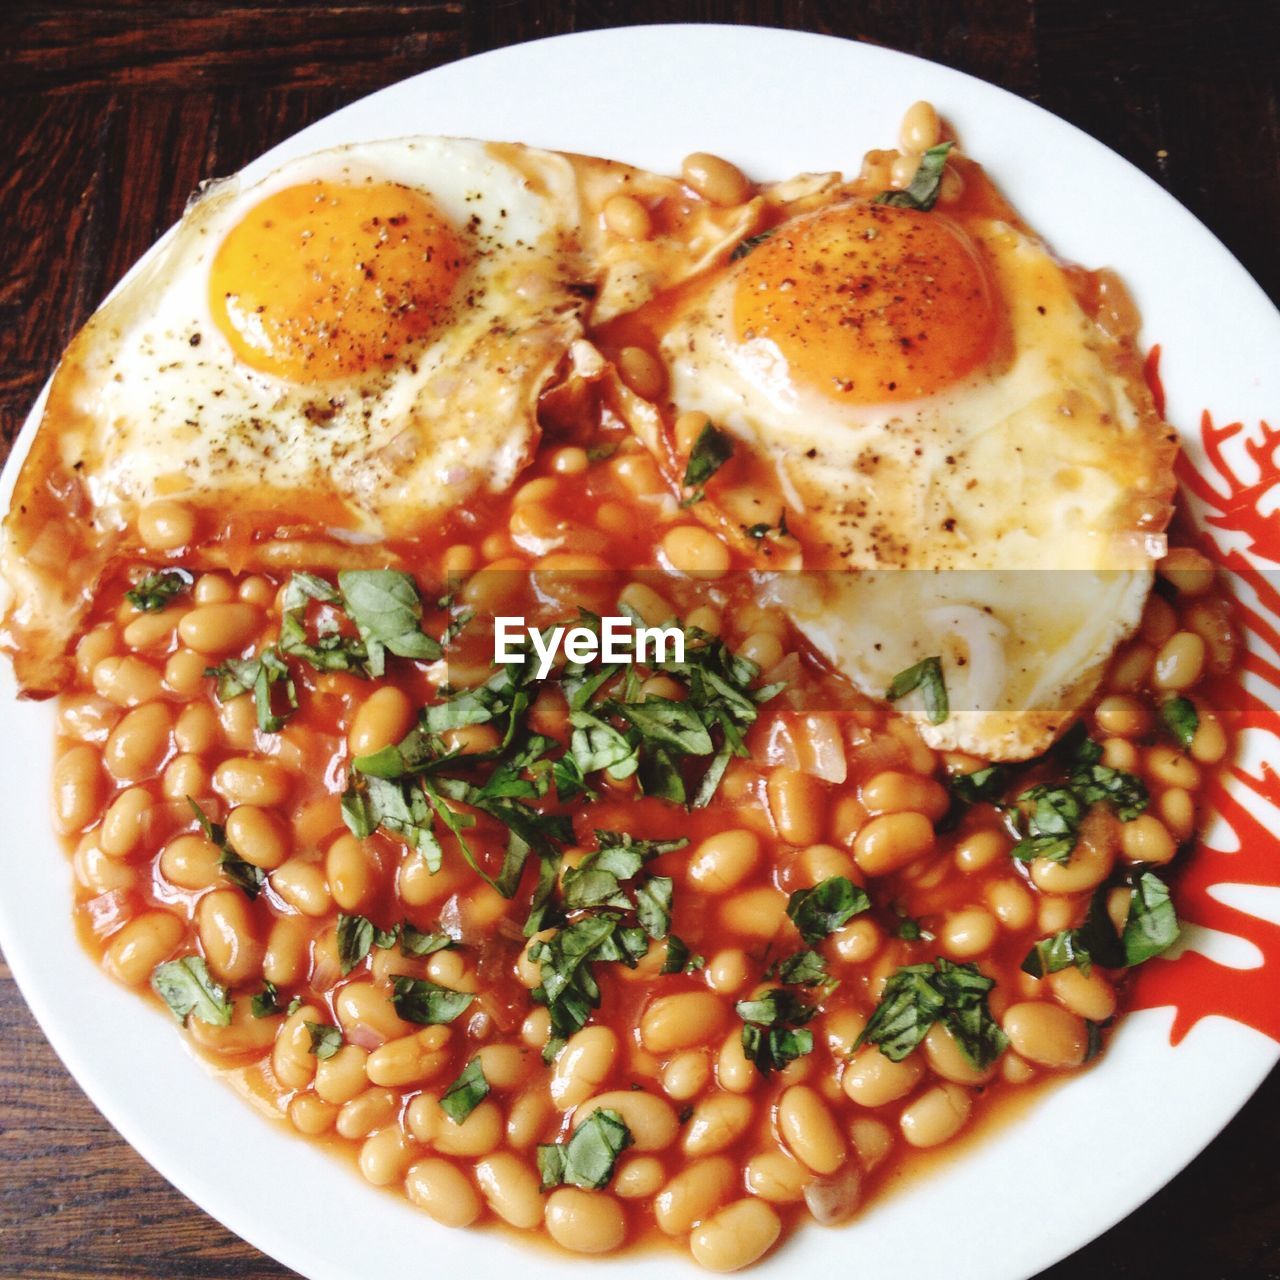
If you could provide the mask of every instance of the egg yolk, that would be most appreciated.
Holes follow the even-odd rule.
[[[211,313],[239,358],[252,368],[300,383],[350,377],[393,363],[405,344],[430,332],[442,319],[467,258],[461,238],[425,195],[391,183],[344,185],[316,182],[284,189],[259,202],[227,235],[214,257],[209,282]]]
[[[770,340],[785,359],[793,383],[804,383],[841,402],[871,403],[908,400],[929,395],[964,377],[990,357],[997,332],[996,310],[986,268],[962,230],[944,215],[858,201],[841,204],[784,225],[743,258],[734,298],[734,325],[739,341]]]

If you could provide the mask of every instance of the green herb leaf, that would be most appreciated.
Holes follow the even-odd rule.
[[[336,942],[341,971],[344,976],[363,961],[372,949],[377,931],[371,921],[362,915],[339,912],[336,929]]]
[[[1133,966],[1144,962],[1168,949],[1180,937],[1180,927],[1167,885],[1153,871],[1142,872],[1136,881],[1127,919],[1120,939],[1126,966]]]
[[[441,932],[423,932],[406,921],[400,927],[399,941],[402,954],[411,957],[424,957],[442,950],[455,948],[458,944],[448,934]]]
[[[690,953],[688,945],[681,938],[674,934],[668,934],[666,953],[660,972],[664,975],[678,973],[694,973],[705,966],[705,957]]]
[[[310,1036],[309,1050],[318,1060],[325,1060],[334,1056],[343,1045],[343,1034],[340,1028],[334,1025],[314,1023],[309,1021],[304,1024]]]
[[[278,648],[270,646],[254,659],[228,658],[221,665],[205,667],[204,675],[217,679],[216,693],[219,701],[225,702],[247,693],[253,693],[258,728],[265,733],[278,733],[298,706],[296,687]],[[273,689],[277,686],[283,689],[286,707],[278,712],[273,706]]]
[[[686,499],[684,505],[691,505],[703,497],[703,487],[732,456],[734,451],[732,438],[709,422],[699,434],[692,447],[683,478],[683,487],[694,490],[693,495]]]
[[[922,694],[924,709],[931,724],[939,724],[947,720],[950,714],[949,701],[942,670],[940,656],[929,656],[894,676],[885,696],[890,701],[896,701],[919,688]]]
[[[484,1074],[481,1059],[477,1056],[471,1059],[441,1097],[440,1106],[455,1124],[462,1124],[490,1092],[490,1086]]]
[[[901,1061],[920,1044],[932,1025],[940,1019],[955,1038],[959,1048],[975,1069],[986,1070],[1007,1046],[1007,1038],[990,1013],[986,998],[995,981],[982,975],[975,964],[955,964],[940,956],[935,962],[901,967],[889,978],[877,1006],[854,1047],[873,1042],[891,1061]]]
[[[871,901],[865,891],[843,876],[833,876],[810,888],[799,890],[789,896],[787,913],[806,943],[813,944],[820,942],[855,916],[869,909]]]
[[[279,1003],[277,986],[269,981],[265,980],[261,991],[253,996],[251,1002],[251,1012],[254,1018],[263,1018],[278,1014],[283,1011]]]
[[[1161,718],[1165,726],[1183,749],[1189,748],[1199,727],[1199,716],[1195,705],[1185,697],[1176,695],[1166,699],[1160,706]]]
[[[906,189],[883,192],[875,198],[875,203],[925,211],[933,210],[938,197],[947,158],[954,144],[948,141],[925,150],[913,179]]]
[[[635,889],[635,904],[638,921],[652,939],[659,940],[669,934],[673,893],[673,880],[669,877],[650,877]]]
[[[825,958],[818,952],[811,950],[803,950],[772,964],[765,974],[765,980],[777,980],[787,985],[824,986],[831,983]]]
[[[232,1013],[232,1003],[227,997],[225,990],[210,977],[205,961],[197,956],[188,956],[159,964],[152,972],[151,987],[165,1002],[178,1020],[185,1025],[190,1014],[211,1025],[226,1026],[230,1024]]]
[[[194,813],[204,836],[220,850],[219,864],[223,872],[232,883],[241,889],[250,900],[255,900],[266,881],[266,871],[242,858],[229,843],[224,826],[212,822],[193,798],[189,794],[186,798]]]
[[[438,1025],[452,1023],[471,1005],[476,997],[471,993],[455,991],[426,980],[398,975],[392,978],[393,992],[392,1002],[398,1016],[407,1021],[420,1025]]]
[[[150,571],[132,588],[125,593],[125,597],[134,608],[141,612],[159,612],[174,598],[189,590],[194,579],[191,573],[179,567]]]
[[[346,570],[339,573],[339,582],[348,614],[354,622],[367,651],[369,669],[372,675],[380,677],[385,667],[384,649],[398,656],[416,660],[433,661],[443,656],[440,643],[422,632],[422,601],[412,575],[396,570]]]
[[[590,1113],[565,1143],[542,1144],[538,1146],[537,1157],[542,1189],[546,1191],[562,1185],[571,1185],[590,1190],[598,1190],[608,1185],[619,1157],[633,1142],[632,1135],[619,1113],[608,1108],[600,1108]]]
[[[766,991],[756,998],[737,1002],[735,1009],[744,1024],[741,1035],[741,1041],[745,1056],[754,1063],[762,1077],[783,1068],[792,1061],[811,1052],[814,1044],[812,1032],[803,1027],[817,1011],[783,988],[775,988]]]
[[[737,261],[746,256],[761,244],[776,234],[778,228],[771,228],[746,238],[737,244],[730,254],[730,261]]]

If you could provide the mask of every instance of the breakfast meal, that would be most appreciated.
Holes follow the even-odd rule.
[[[995,1124],[1007,1102],[1095,1061],[1124,1010],[1128,973],[1179,940],[1169,876],[1195,850],[1201,790],[1232,749],[1216,688],[1238,661],[1233,607],[1208,560],[1175,532],[1177,434],[1163,420],[1137,339],[1138,316],[1118,277],[1057,260],[922,101],[905,113],[898,150],[868,152],[855,179],[834,171],[756,183],[720,156],[695,153],[675,179],[603,159],[490,142],[420,137],[342,147],[291,161],[259,181],[206,183],[172,231],[75,337],[58,367],[0,537],[5,646],[25,696],[58,698],[52,815],[72,858],[78,933],[107,974],[169,1012],[196,1050],[265,1114],[354,1158],[362,1175],[446,1225],[511,1227],[587,1255],[671,1240],[713,1272],[748,1267],[804,1222],[846,1223],[935,1148]]]

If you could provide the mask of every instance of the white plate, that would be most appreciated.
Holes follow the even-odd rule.
[[[1148,340],[1162,342],[1170,419],[1189,428],[1209,406],[1220,421],[1280,419],[1280,315],[1220,243],[1154,183],[1098,143],[1033,105],[960,73],[888,50],[806,34],[743,27],[649,27],[575,35],[511,48],[450,65],[381,91],[308,128],[249,166],[254,174],[300,153],[335,144],[414,132],[508,139],[613,157],[671,173],[691,149],[718,151],[760,177],[856,166],[864,148],[893,144],[901,111],[917,97],[933,100],[1027,218],[1068,259],[1120,268],[1144,312]],[[368,1188],[350,1169],[257,1115],[188,1054],[171,1023],[104,978],[77,943],[71,927],[69,869],[47,825],[51,708],[16,702],[7,664],[0,676],[0,807],[5,827],[0,872],[0,941],[16,978],[54,1048],[94,1102],[140,1153],[196,1203],[262,1250],[314,1280],[420,1273],[424,1259],[445,1256],[478,1280],[511,1274],[555,1280],[586,1263],[526,1247],[491,1232],[446,1232],[397,1197]],[[995,1280],[1027,1276],[1085,1243],[1139,1204],[1193,1157],[1233,1115],[1277,1059],[1276,1043],[1223,1017],[1203,1021],[1175,1048],[1169,1044],[1170,1010],[1139,1012],[1122,1025],[1100,1066],[1041,1098],[1034,1108],[841,1230],[803,1229],[754,1273],[761,1278],[815,1273],[855,1256],[862,1274],[900,1272],[906,1247],[912,1274]],[[592,1273],[643,1280],[695,1272],[678,1254],[591,1261]],[[36,422],[26,425],[0,491],[4,503]],[[1246,759],[1252,769],[1275,739],[1255,734]],[[1063,1169],[1080,1171],[1065,1190],[1058,1183]],[[1238,943],[1243,968],[1257,958]]]

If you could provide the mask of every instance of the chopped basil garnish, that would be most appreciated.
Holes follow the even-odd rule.
[[[690,453],[682,481],[684,488],[691,491],[680,505],[688,507],[703,499],[705,485],[733,455],[733,443],[731,437],[708,422],[695,441]]]
[[[189,590],[193,581],[193,575],[184,569],[170,568],[148,572],[133,588],[125,592],[125,598],[139,612],[159,612],[175,597]]]
[[[744,239],[735,246],[730,255],[730,261],[737,261],[746,256],[761,244],[776,234],[778,228],[771,228]]]
[[[790,895],[786,911],[805,942],[812,944],[820,942],[855,916],[870,908],[870,900],[865,891],[843,876],[833,876],[810,888],[799,890]]]
[[[211,821],[190,794],[186,798],[205,837],[220,850],[220,867],[230,881],[242,890],[250,900],[256,899],[266,881],[266,874],[263,869],[245,860],[236,852],[227,839],[224,827]]]
[[[436,1025],[452,1023],[471,1005],[476,997],[471,993],[455,991],[426,980],[401,975],[393,977],[393,1005],[398,1016],[407,1021],[420,1025]]]
[[[690,953],[688,946],[681,938],[674,934],[668,934],[667,939],[667,950],[661,970],[661,974],[692,973],[704,967],[706,962],[704,956]]]
[[[340,1028],[334,1025],[306,1022],[305,1025],[310,1037],[309,1051],[318,1059],[323,1060],[333,1057],[343,1045],[343,1034]]]
[[[618,1112],[602,1107],[590,1113],[575,1130],[567,1142],[538,1145],[537,1161],[544,1192],[564,1184],[591,1190],[601,1189],[609,1183],[619,1156],[633,1143],[632,1135]]]
[[[490,1086],[484,1074],[481,1060],[478,1056],[472,1058],[442,1096],[440,1100],[440,1106],[455,1124],[461,1125],[490,1092]]]
[[[950,714],[949,701],[942,670],[940,656],[930,656],[899,673],[894,677],[886,693],[887,700],[896,701],[917,689],[921,690],[925,713],[931,724],[939,724],[947,720]]]
[[[211,1025],[224,1026],[230,1025],[232,1014],[232,1003],[227,997],[225,990],[210,977],[205,961],[200,956],[188,956],[159,964],[152,972],[151,987],[165,1002],[177,1019],[185,1025],[190,1014]]]
[[[382,675],[385,667],[384,650],[409,659],[433,661],[443,656],[440,644],[422,631],[422,601],[416,584],[410,574],[390,569],[375,570],[347,570],[339,573],[339,584],[348,614],[355,624],[366,649],[369,672],[376,677]]]
[[[972,964],[955,964],[940,956],[935,962],[901,967],[887,980],[880,1001],[854,1047],[873,1042],[891,1061],[901,1061],[919,1045],[935,1022],[940,1021],[951,1032],[964,1056],[977,1070],[984,1070],[998,1058],[1009,1042],[988,1009],[986,996],[995,984]]]
[[[734,1008],[743,1022],[741,1041],[745,1056],[755,1064],[761,1075],[768,1076],[773,1070],[781,1070],[792,1061],[811,1052],[814,1044],[813,1035],[804,1025],[813,1018],[816,1010],[784,988],[773,988],[750,1000],[739,1001]]]
[[[277,986],[269,981],[264,980],[262,990],[251,998],[251,1013],[256,1018],[262,1018],[272,1016],[283,1012],[279,1002]]]
[[[765,980],[776,980],[789,985],[818,986],[831,987],[835,985],[828,973],[826,960],[820,953],[812,950],[805,950],[793,954],[771,965],[765,974]]]
[[[430,932],[421,931],[406,921],[400,926],[399,941],[402,954],[411,957],[424,957],[445,949],[453,949],[458,945],[454,939],[445,933],[436,931]]]
[[[886,191],[875,197],[875,203],[926,211],[932,210],[938,198],[947,158],[954,144],[948,141],[930,148],[924,152],[916,172],[907,188],[903,190]]]
[[[1120,938],[1126,965],[1132,967],[1156,956],[1169,948],[1179,938],[1180,928],[1167,885],[1154,873],[1147,870],[1138,877],[1130,904],[1129,913]]]
[[[374,946],[385,949],[393,946],[399,930],[381,931],[368,919],[360,915],[351,915],[340,912],[337,919],[336,936],[338,955],[343,975],[347,974],[364,960]]]
[[[1190,747],[1199,726],[1199,716],[1195,705],[1188,699],[1182,696],[1172,696],[1164,701],[1160,707],[1161,718],[1165,726],[1182,748],[1186,749]]]
[[[957,775],[948,780],[953,795],[966,804],[974,804],[982,802],[994,803],[998,801],[1007,783],[1007,770],[1001,765],[993,764],[970,773]]]
[[[298,706],[296,687],[278,648],[271,645],[255,658],[228,658],[221,665],[206,667],[204,674],[217,680],[216,692],[219,700],[224,702],[247,693],[253,693],[258,727],[264,733],[278,733]],[[283,689],[284,706],[281,710],[273,706],[273,689],[278,685]]]

